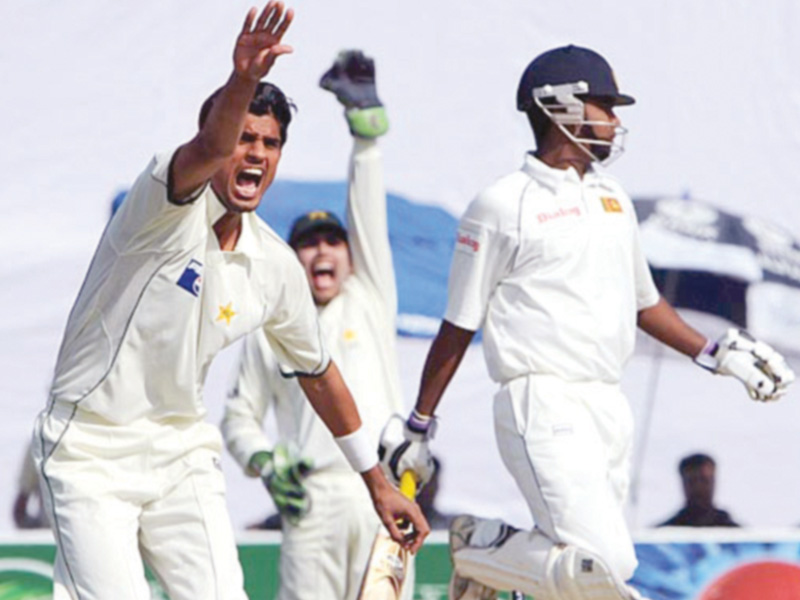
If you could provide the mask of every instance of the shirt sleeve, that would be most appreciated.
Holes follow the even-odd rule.
[[[228,449],[247,474],[256,475],[247,470],[249,460],[256,452],[271,451],[274,445],[265,434],[263,424],[267,412],[276,402],[276,389],[275,380],[280,376],[274,356],[269,349],[268,343],[262,331],[258,330],[246,336],[241,348],[237,366],[228,391],[221,427],[223,437]]]
[[[174,204],[168,200],[169,169],[177,149],[170,152],[157,154],[136,180],[109,224],[108,233],[110,242],[118,253],[133,253],[156,245],[163,249],[181,246],[183,239],[181,233],[189,230],[191,224],[187,220],[205,218],[203,203],[195,202],[206,187],[202,186],[182,204]]]
[[[386,191],[384,185],[382,159],[380,148],[375,140],[367,140],[355,137],[350,161],[347,212],[349,246],[352,258],[354,276],[364,282],[376,292],[386,306],[387,312],[393,320],[397,312],[397,297],[396,282],[388,231]]]
[[[517,244],[516,229],[504,227],[499,214],[493,209],[489,196],[485,193],[474,200],[460,221],[452,260],[448,285],[448,304],[444,319],[459,327],[472,331],[478,330],[482,325],[491,296],[511,267]]]
[[[284,377],[303,375],[315,376],[323,374],[329,365],[330,358],[324,343],[316,308],[314,304],[305,274],[299,262],[287,253],[285,275],[282,288],[275,299],[275,304],[263,328],[266,338],[280,365],[280,369]]]

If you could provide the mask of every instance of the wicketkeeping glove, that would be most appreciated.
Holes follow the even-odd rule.
[[[311,460],[300,457],[294,445],[278,444],[272,452],[258,452],[250,460],[251,467],[258,473],[283,518],[295,525],[307,514],[311,506],[311,502],[302,480],[313,470],[313,464]]]
[[[339,101],[345,108],[345,113],[351,132],[356,136],[369,139],[377,138],[388,131],[388,120],[385,109],[378,98],[376,90],[374,61],[359,50],[345,50],[340,52],[332,67],[321,77],[320,86],[324,89],[333,92]]]
[[[785,394],[788,387],[795,379],[795,375],[782,356],[767,344],[756,340],[746,331],[731,328],[716,343],[708,344],[694,360],[699,365],[717,374],[734,376],[743,383],[752,399],[760,401],[776,400]]]
[[[406,421],[398,414],[391,416],[382,432],[379,444],[378,454],[381,466],[388,479],[395,484],[399,486],[401,476],[405,471],[410,470],[414,473],[418,481],[417,491],[429,481],[433,475],[435,469],[432,456],[428,447],[428,442],[433,436],[435,429],[435,422],[432,418],[423,422],[415,418],[416,412]]]

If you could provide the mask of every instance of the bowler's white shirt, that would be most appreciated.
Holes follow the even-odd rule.
[[[348,199],[348,239],[354,271],[346,280],[339,294],[319,310],[319,318],[328,348],[354,398],[365,429],[377,449],[379,433],[391,414],[404,410],[397,366],[395,321],[397,309],[397,295],[387,228],[386,203],[380,150],[376,142],[356,138],[351,163]],[[295,380],[282,377],[277,366],[276,358],[259,331],[246,338],[233,388],[228,398],[222,428],[229,450],[244,468],[254,452],[272,449],[278,440],[268,439],[263,430],[263,420],[268,410],[274,409],[280,441],[293,441],[303,457],[312,459],[316,470],[352,471],[330,433],[316,414]]]
[[[574,169],[553,169],[528,153],[522,169],[491,184],[475,198],[460,221],[450,276],[446,320],[459,327],[473,331],[483,327],[483,345],[490,376],[501,384],[528,374],[552,374],[569,381],[590,381],[619,382],[623,366],[633,351],[638,311],[656,304],[659,296],[640,246],[637,221],[631,200],[616,180],[591,168],[581,179]]]
[[[305,276],[292,250],[254,213],[243,214],[241,234],[234,251],[221,251],[212,226],[226,211],[208,184],[186,205],[171,204],[167,197],[167,177],[173,152],[156,156],[137,180],[102,237],[77,300],[71,312],[57,362],[52,393],[53,400],[76,403],[114,423],[126,423],[143,416],[156,420],[165,417],[203,418],[205,411],[202,400],[203,381],[212,359],[223,347],[261,326],[286,370],[317,374],[326,370],[329,359],[323,346],[316,313]]]

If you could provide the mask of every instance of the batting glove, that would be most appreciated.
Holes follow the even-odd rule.
[[[345,108],[345,114],[352,134],[361,138],[373,139],[385,134],[389,125],[385,109],[378,98],[376,89],[374,61],[359,50],[347,50],[340,52],[332,67],[321,78],[320,85],[323,89],[331,91]]]
[[[258,473],[283,518],[295,526],[309,511],[312,504],[302,480],[313,470],[313,462],[309,459],[300,457],[294,445],[278,444],[272,452],[258,452],[250,460],[251,467]]]
[[[785,394],[788,387],[795,379],[795,375],[782,356],[767,344],[756,340],[746,331],[731,328],[716,343],[709,343],[694,360],[697,364],[717,374],[733,376],[743,382],[752,400],[765,401],[777,400]]]
[[[399,486],[401,476],[405,471],[410,470],[414,473],[418,483],[417,492],[429,481],[433,475],[435,469],[432,456],[428,447],[428,441],[433,438],[436,421],[431,417],[426,418],[414,411],[408,420],[404,421],[400,415],[395,414],[388,420],[382,432],[379,444],[378,454],[381,466],[388,479]]]

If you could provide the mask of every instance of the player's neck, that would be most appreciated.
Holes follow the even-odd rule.
[[[241,213],[226,212],[213,226],[221,250],[226,251],[234,251],[241,232],[242,222],[242,217]]]
[[[541,161],[551,167],[556,169],[565,170],[573,167],[581,178],[585,175],[590,163],[583,157],[574,153],[558,154],[560,153],[550,154],[537,152],[536,157]]]
[[[592,161],[582,149],[578,148],[576,144],[561,134],[548,137],[535,154],[538,159],[552,168],[565,170],[571,167],[576,171],[581,178],[584,176]]]

